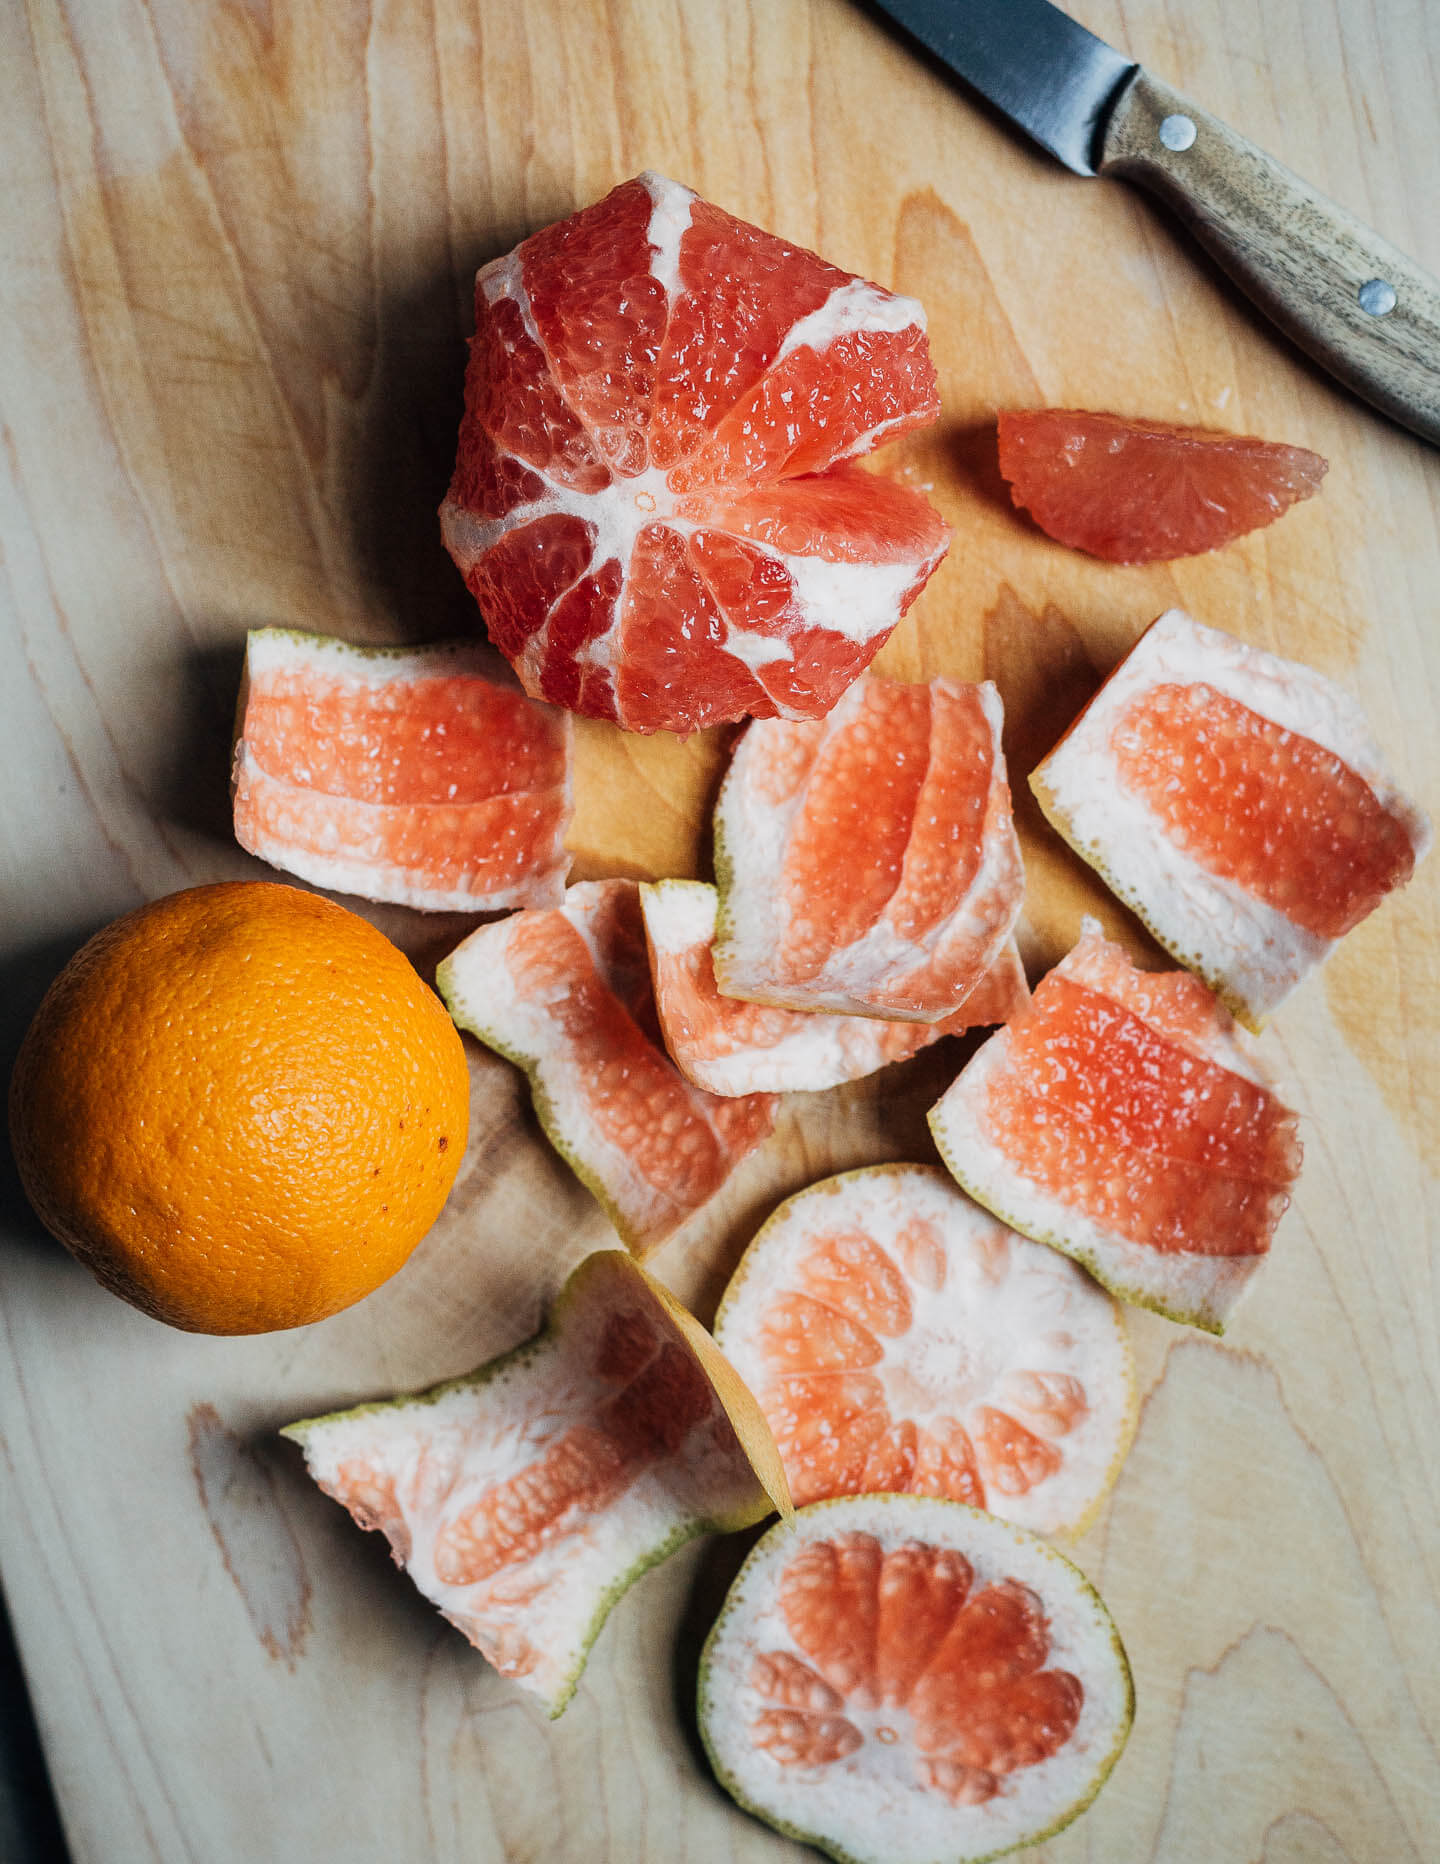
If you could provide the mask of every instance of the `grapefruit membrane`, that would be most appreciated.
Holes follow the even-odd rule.
[[[249,632],[238,710],[232,781],[235,835],[242,846],[269,864],[322,887],[424,910],[483,911],[559,903],[569,865],[562,841],[573,811],[570,719],[496,679],[504,670],[488,651],[472,643],[451,642],[421,647],[363,647],[320,635],[270,627]]]
[[[1037,986],[1030,1008],[985,1041],[929,1116],[942,1158],[962,1188],[1011,1226],[1072,1256],[1120,1298],[1219,1334],[1268,1249],[1302,1162],[1296,1116],[1281,1103],[1226,1010],[1200,980],[1184,972],[1143,973],[1087,918],[1078,944]]]
[[[1029,1000],[1028,984],[1013,936],[958,1010],[938,1023],[886,1022],[875,1018],[796,1012],[722,996],[716,987],[712,952],[717,910],[716,888],[700,881],[667,880],[640,887],[657,1011],[667,1050],[685,1077],[710,1092],[731,1097],[756,1092],[820,1091],[864,1076],[911,1056],[943,1036],[1005,1021]]]
[[[1002,709],[996,687],[937,679],[924,686],[867,677],[854,685],[824,722],[756,721],[736,748],[715,811],[715,857],[719,902],[713,969],[722,994],[785,1008],[931,1023],[951,1017],[1004,950],[1021,908],[1023,876],[1001,743]]]
[[[1075,1565],[1026,1530],[953,1500],[882,1493],[813,1504],[763,1536],[738,1575],[701,1655],[699,1726],[718,1779],[740,1804],[790,1837],[814,1845],[843,1864],[975,1864],[1055,1834],[1086,1808],[1107,1778],[1126,1742],[1133,1714],[1133,1684],[1121,1640],[1101,1600]]]
[[[537,1116],[551,1143],[601,1203],[623,1240],[641,1256],[659,1245],[717,1192],[736,1164],[767,1137],[774,1123],[777,1099],[764,1093],[722,1100],[685,1080],[663,1049],[656,1019],[637,882],[617,879],[572,885],[559,908],[525,910],[472,932],[437,968],[437,987],[457,1025],[527,1071]]]
[[[1335,944],[1409,876],[1433,839],[1427,818],[1398,791],[1355,701],[1321,674],[1204,626],[1180,610],[1169,610],[1151,626],[1030,780],[1049,821],[1180,962],[1201,975],[1246,1026],[1255,1029]]]
[[[540,1335],[465,1377],[417,1394],[296,1422],[281,1433],[301,1445],[310,1475],[364,1527],[384,1532],[394,1557],[422,1592],[501,1673],[539,1696],[552,1718],[566,1707],[595,1637],[613,1605],[639,1575],[701,1532],[737,1530],[791,1506],[774,1448],[758,1408],[693,1317],[622,1251],[601,1251],[586,1257],[565,1284]]]
[[[676,183],[646,172],[484,267],[476,278],[476,321],[455,472],[441,511],[442,536],[500,647],[532,696],[642,732],[692,730],[749,715],[821,717],[873,657],[945,553],[948,528],[921,495],[854,464],[875,445],[934,419],[940,408],[922,308],[725,213]]]
[[[1136,1388],[1128,1337],[1116,1303],[1068,1258],[1011,1230],[961,1193],[939,1167],[888,1164],[828,1178],[783,1202],[751,1242],[720,1304],[714,1336],[759,1401],[775,1434],[797,1506],[847,1493],[886,1491],[936,1495],[982,1507],[1039,1533],[1081,1533],[1092,1519],[1127,1454],[1136,1418]]]

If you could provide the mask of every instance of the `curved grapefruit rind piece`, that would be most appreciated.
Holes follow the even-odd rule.
[[[1237,705],[1343,765],[1368,791],[1410,846],[1413,866],[1431,846],[1432,834],[1427,818],[1397,789],[1356,703],[1323,675],[1202,625],[1181,610],[1169,610],[1154,622],[1067,733],[1030,776],[1032,788],[1048,820],[1177,960],[1204,979],[1245,1027],[1258,1031],[1266,1018],[1338,941],[1321,936],[1235,879],[1214,870],[1181,845],[1156,809],[1123,779],[1115,733],[1156,688],[1182,688]],[[1196,799],[1196,820],[1218,803],[1209,783]],[[1271,796],[1284,787],[1286,772],[1278,768],[1267,779]],[[1285,828],[1290,837],[1306,834],[1306,823],[1297,816]],[[1268,754],[1285,753],[1279,734]],[[1221,797],[1218,807],[1235,809],[1233,798]]]
[[[770,1134],[777,1106],[773,1095],[721,1100],[686,1081],[659,1045],[636,882],[611,880],[573,885],[559,908],[518,913],[473,932],[437,968],[437,988],[456,1024],[526,1071],[538,1120],[553,1146],[598,1200],[621,1238],[640,1256],[659,1246],[716,1193],[739,1161]]]
[[[764,1092],[821,1091],[862,1077],[907,1058],[942,1037],[985,1024],[1005,1022],[1028,1002],[1029,990],[1014,937],[956,1013],[938,1023],[886,1022],[874,1018],[795,1012],[721,996],[715,984],[712,954],[718,894],[705,882],[666,880],[640,886],[658,1015],[668,1051],[684,1076],[706,1091],[724,1096]]]
[[[1029,510],[1038,527],[1054,540],[1107,561],[1130,564],[1172,560],[1213,550],[1268,524],[1319,490],[1329,462],[1307,449],[1255,438],[1076,410],[1003,411],[998,418],[999,464],[1015,505]]]
[[[947,1169],[966,1192],[1010,1227],[1075,1259],[1120,1300],[1219,1335],[1269,1248],[1270,1234],[1287,1198],[1281,1196],[1259,1248],[1246,1253],[1204,1254],[1207,1238],[1195,1238],[1195,1251],[1159,1250],[1108,1227],[1039,1182],[990,1134],[987,1117],[993,1092],[1016,1078],[1011,1056],[1013,1025],[986,1040],[928,1116],[931,1131]],[[1269,1090],[1264,1072],[1217,999],[1203,1005],[1206,987],[1186,973],[1147,974],[1135,971],[1120,948],[1104,939],[1096,922],[1086,919],[1080,941],[1050,975],[1075,981],[1129,1011],[1179,1048],[1263,1091],[1284,1121],[1294,1122]],[[1043,979],[1035,1002],[1046,1001]],[[1292,1147],[1298,1171],[1298,1146]]]
[[[573,812],[572,731],[569,716],[523,696],[489,650],[467,641],[412,647],[370,647],[294,630],[269,628],[250,631],[238,703],[232,778],[235,835],[243,848],[271,865],[321,887],[428,911],[489,911],[559,903],[570,862],[562,843]]]
[[[823,1180],[783,1202],[751,1241],[719,1305],[714,1337],[766,1411],[800,1504],[879,1486],[968,1500],[1035,1533],[1079,1535],[1091,1524],[1128,1454],[1137,1418],[1137,1390],[1128,1334],[1116,1302],[1066,1257],[1011,1230],[961,1193],[939,1167],[897,1164],[866,1168]],[[899,1296],[899,1314],[878,1314],[858,1272],[837,1285],[829,1271],[836,1260],[863,1262]],[[914,1438],[883,1473],[885,1432]],[[971,1452],[964,1494],[951,1488],[967,1444]],[[868,1389],[868,1409],[853,1406],[856,1379]]]
[[[1003,952],[1019,914],[1025,886],[1001,743],[1003,712],[997,688],[939,679],[914,687],[867,676],[854,684],[823,723],[757,720],[740,740],[720,792],[713,825],[719,903],[713,965],[721,994],[786,1009],[934,1024],[952,1016]]]
[[[698,1702],[700,1733],[718,1781],[741,1806],[788,1837],[814,1846],[841,1864],[979,1864],[1058,1834],[1091,1804],[1120,1757],[1134,1716],[1134,1688],[1123,1644],[1105,1606],[1079,1569],[1052,1547],[1013,1524],[955,1501],[885,1493],[812,1504],[762,1537],[738,1575],[702,1651]],[[1004,1652],[998,1693],[1015,1688],[1014,1726],[998,1715],[982,1733],[966,1724],[965,1677],[992,1684],[981,1663],[971,1667],[952,1629],[967,1600],[1018,1636]],[[1069,1712],[1057,1717],[1036,1713],[1037,1682]],[[983,1743],[994,1770],[967,1765],[961,1756]],[[1026,1765],[1025,1747],[1049,1753]]]
[[[561,1290],[541,1334],[474,1372],[421,1393],[296,1422],[280,1433],[302,1445],[310,1476],[365,1527],[381,1529],[417,1588],[504,1674],[539,1695],[552,1718],[568,1703],[598,1632],[615,1603],[643,1572],[701,1533],[736,1531],[790,1505],[763,1416],[695,1321],[623,1251],[601,1251],[586,1257]]]
[[[638,731],[688,731],[748,715],[821,716],[876,653],[945,553],[949,529],[918,492],[856,470],[855,456],[939,414],[922,308],[719,211],[677,183],[647,172],[483,268],[476,280],[476,323],[455,474],[440,513],[443,540],[529,694]]]

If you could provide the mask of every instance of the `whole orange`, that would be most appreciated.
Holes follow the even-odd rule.
[[[76,955],[52,986],[24,1039],[10,1087],[11,1144],[25,1189],[45,1225],[112,1290],[153,1316],[191,1331],[233,1335],[291,1327],[318,1320],[362,1298],[399,1269],[439,1214],[463,1157],[468,1125],[468,1072],[460,1039],[443,1008],[400,951],[365,920],[325,899],[286,885],[242,883],[197,887],[163,898],[107,926]]]

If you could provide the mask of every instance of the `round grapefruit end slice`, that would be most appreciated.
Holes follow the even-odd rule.
[[[1397,790],[1356,703],[1320,673],[1244,644],[1173,609],[1154,622],[1064,738],[1030,777],[1046,817],[1178,960],[1202,976],[1246,1025],[1255,1029],[1335,943],[1408,877],[1433,838],[1425,816]]]
[[[611,880],[573,885],[559,908],[526,910],[471,933],[437,968],[437,987],[457,1024],[527,1071],[538,1118],[549,1139],[603,1206],[621,1237],[640,1255],[658,1246],[717,1192],[737,1163],[768,1136],[775,1118],[776,1097],[760,1094],[726,1100],[706,1093],[683,1078],[662,1048],[656,1019],[638,890],[635,881]]]
[[[964,1189],[1011,1226],[1072,1256],[1117,1296],[1217,1334],[1266,1253],[1301,1165],[1296,1118],[1274,1094],[1229,1016],[1205,985],[1187,973],[1143,974],[1088,920],[1079,943],[1038,985],[1030,1008],[985,1042],[929,1116],[944,1163]]]
[[[953,1015],[1006,947],[1020,909],[1024,883],[1001,744],[1002,709],[996,688],[938,679],[922,686],[869,678],[858,681],[824,722],[758,721],[747,730],[732,759],[714,815],[719,911],[713,963],[720,992],[728,996],[798,1010],[933,1023]]]
[[[263,628],[248,634],[233,769],[234,829],[241,845],[267,863],[322,887],[424,910],[481,911],[559,903],[569,862],[562,841],[573,810],[570,719],[523,696],[497,658],[473,643],[446,643],[416,648],[359,647],[331,637]]]
[[[922,496],[853,464],[876,444],[934,419],[940,408],[922,308],[725,213],[678,184],[647,172],[483,268],[476,281],[476,323],[455,472],[441,515],[443,536],[499,645],[532,695],[639,732],[688,731],[748,715],[821,717],[872,658],[944,555],[949,531]]]
[[[1293,505],[1318,491],[1329,464],[1307,449],[1252,438],[1075,410],[1005,411],[998,418],[1000,471],[1010,485],[1014,504],[1028,509],[1041,529],[1055,540],[1108,561],[1132,564],[1169,560],[1213,550],[1275,520]]]
[[[1054,1835],[1084,1810],[1102,1786],[1126,1742],[1133,1715],[1133,1686],[1122,1643],[1103,1604],[1075,1565],[1023,1529],[954,1501],[887,1493],[814,1504],[764,1536],[737,1577],[702,1654],[699,1695],[700,1730],[719,1781],[741,1805],[789,1836],[814,1845],[843,1864],[975,1864]]]
[[[461,1379],[419,1394],[298,1422],[281,1433],[302,1445],[310,1475],[364,1527],[380,1530],[420,1591],[505,1675],[540,1696],[552,1717],[566,1707],[595,1637],[614,1603],[642,1572],[700,1533],[745,1527],[790,1504],[764,1417],[697,1323],[622,1251],[592,1253],[572,1274],[538,1337]]]
[[[1009,1229],[958,1191],[938,1167],[894,1164],[829,1178],[784,1202],[752,1241],[722,1301],[715,1325],[715,1338],[759,1400],[775,1433],[797,1505],[874,1490],[928,1494],[971,1503],[1040,1533],[1082,1533],[1118,1473],[1134,1431],[1137,1392],[1128,1337],[1116,1303],[1067,1257]]]

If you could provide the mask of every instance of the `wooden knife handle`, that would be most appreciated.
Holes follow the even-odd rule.
[[[1233,130],[1142,70],[1117,103],[1104,135],[1098,172],[1125,176],[1162,196],[1224,269],[1273,321],[1332,374],[1401,424],[1440,446],[1440,284],[1374,232]]]

